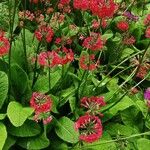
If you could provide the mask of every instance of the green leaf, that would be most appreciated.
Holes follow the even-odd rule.
[[[141,138],[137,140],[137,144],[138,150],[149,150],[150,146],[150,140],[143,138]]]
[[[6,114],[0,114],[0,120],[3,120],[6,116]]]
[[[27,120],[23,125],[19,127],[9,126],[8,131],[11,135],[21,137],[30,137],[40,134],[41,130],[40,126],[35,122],[33,121]]]
[[[3,150],[9,150],[11,146],[13,146],[16,142],[16,141],[15,137],[9,135],[6,140],[4,145]]]
[[[6,128],[4,124],[0,122],[0,150],[2,150],[3,147],[5,143],[7,137],[7,133]]]
[[[47,136],[46,138],[44,134],[42,135],[34,137],[36,138],[32,138],[20,139],[20,142],[19,140],[18,145],[26,149],[39,150],[43,149],[49,146],[50,142],[47,138]]]
[[[49,79],[48,72],[46,75],[40,76],[34,86],[34,91],[37,91],[45,93],[49,91]],[[61,77],[61,70],[57,69],[59,70],[55,70],[57,71],[51,73],[50,75],[50,79],[51,89],[57,84]]]
[[[1,109],[4,102],[7,96],[8,90],[8,79],[7,75],[3,72],[0,71],[0,109]]]
[[[23,108],[21,104],[17,102],[13,102],[15,101],[11,102],[10,102],[7,109],[7,115],[11,123],[16,127],[22,126],[23,124],[27,119],[33,112],[34,110],[29,107],[25,107]]]
[[[69,119],[70,118],[64,117],[60,119],[58,119],[60,120],[56,122],[56,126],[55,131],[58,136],[63,140],[70,143],[77,143],[79,140],[79,135],[78,131],[75,131],[74,124],[74,122]]]
[[[16,97],[21,96],[23,94],[24,94],[25,91],[27,87],[28,83],[28,77],[25,71],[20,67],[16,64],[13,64],[11,67],[11,84],[13,91],[14,92]]]
[[[114,124],[115,123],[110,123],[106,126],[105,130],[112,136],[120,135],[129,136],[133,134],[138,133],[137,130],[129,126],[126,126],[118,123]]]
[[[86,150],[116,150],[117,148],[115,142],[107,143],[107,141],[112,140],[111,136],[106,132],[104,132],[102,136],[98,141],[91,143],[84,143],[83,148],[81,149]]]
[[[110,113],[114,115],[119,111],[122,111],[128,108],[133,105],[134,105],[134,102],[127,96],[125,96],[122,100],[109,110]]]
[[[130,48],[126,48],[122,51],[121,58],[122,59],[123,59],[130,56],[130,55],[134,53],[134,50]]]

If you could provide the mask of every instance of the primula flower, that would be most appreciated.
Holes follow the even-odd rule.
[[[109,18],[113,17],[113,16],[118,8],[118,5],[112,0],[106,0],[108,1],[104,0],[90,0],[90,6],[89,6],[91,11],[93,14],[98,16],[98,17],[102,19],[107,18]]]
[[[104,39],[103,41],[100,35],[101,34],[95,33],[91,33],[91,36],[88,37],[84,39],[82,46],[89,49],[94,51],[101,50],[103,48],[104,44]]]
[[[0,32],[0,56],[2,56],[8,54],[10,48],[10,44],[9,40],[5,37],[5,32],[1,31]]]
[[[41,52],[38,57],[38,63],[42,66],[53,67],[58,65],[61,64],[61,59],[58,54],[54,51],[50,51],[52,52],[48,51],[46,52]]]
[[[117,24],[117,28],[122,31],[127,31],[129,28],[129,24],[125,21],[119,21]]]
[[[50,97],[41,93],[35,92],[32,95],[32,96],[30,100],[30,106],[35,110],[35,114],[34,119],[37,123],[39,120],[43,120],[44,125],[45,124],[49,123],[52,119],[51,115],[50,117],[50,112],[52,108],[52,101]]]
[[[146,38],[150,38],[150,26],[146,29],[145,36]]]
[[[128,19],[134,21],[138,21],[139,17],[132,14],[131,12],[127,11],[126,12],[125,11],[123,15]]]
[[[150,88],[147,88],[144,94],[144,98],[147,100],[147,104],[149,108],[150,106]]]
[[[89,112],[95,113],[98,109],[99,111],[101,107],[106,105],[105,100],[104,102],[104,97],[97,97],[93,96],[91,97],[87,98],[89,97],[83,97],[81,100],[81,105],[80,103],[81,106],[86,108],[88,111]]]
[[[61,59],[61,64],[63,65],[73,61],[74,59],[74,54],[72,50],[73,49],[67,49],[65,46],[64,48],[63,46],[62,51],[59,52],[62,53],[61,56],[62,54]]]
[[[139,79],[143,79],[147,74],[150,68],[150,67],[147,63],[145,64],[140,66],[138,71],[136,75],[136,77],[141,78]]]
[[[83,55],[81,56],[79,61],[80,67],[84,70],[88,70],[92,71],[95,70],[99,63],[98,60],[95,64],[94,59],[95,61],[95,55],[93,54],[89,55]]]
[[[102,127],[101,120],[96,116],[89,115],[85,115],[80,117],[79,118],[75,123],[75,129],[79,131],[80,134],[79,139],[88,143],[90,143],[94,142],[99,139],[102,135]]]
[[[130,37],[125,37],[123,41],[123,43],[127,45],[131,45],[135,43],[136,39],[132,36]]]
[[[149,25],[150,23],[150,14],[148,14],[146,18],[144,20],[144,25]]]
[[[36,36],[37,40],[42,41],[40,40],[45,39],[46,41],[46,42],[50,43],[51,42],[54,35],[54,33],[51,27],[49,26],[48,26],[43,25],[39,27],[35,32],[35,38]]]
[[[73,5],[75,9],[88,10],[89,8],[90,1],[88,0],[74,0],[73,3]]]

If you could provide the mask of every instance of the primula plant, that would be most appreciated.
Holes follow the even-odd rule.
[[[150,0],[1,0],[0,3],[0,150],[39,150],[43,149],[48,150],[132,150],[150,150]]]

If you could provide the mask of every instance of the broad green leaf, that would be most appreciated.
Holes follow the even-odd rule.
[[[10,102],[7,109],[7,115],[11,123],[16,127],[22,126],[23,124],[27,119],[33,112],[34,110],[29,107],[22,107],[22,105],[20,103],[13,101],[14,102]]]
[[[2,150],[3,147],[5,143],[7,137],[7,133],[6,128],[4,124],[0,122],[0,150]]]
[[[84,150],[116,150],[117,148],[115,142],[107,143],[107,141],[112,140],[111,136],[108,134],[110,133],[104,132],[102,136],[98,141],[91,143],[84,143],[83,147],[80,147]],[[77,150],[76,148],[75,150]]]
[[[126,48],[122,51],[121,58],[122,59],[123,59],[130,56],[133,52],[134,54],[134,50],[130,48]]]
[[[137,130],[136,130],[133,128],[129,126],[126,126],[118,123],[114,124],[116,123],[109,123],[106,127],[105,129],[109,134],[113,136],[120,135],[129,136],[133,134],[138,133]]]
[[[63,140],[70,143],[77,143],[79,140],[79,135],[78,131],[75,131],[74,124],[75,123],[68,118],[66,117],[64,117],[60,119],[56,122],[56,126],[55,131],[58,136]]]
[[[11,147],[12,146],[16,143],[16,138],[12,136],[9,135],[9,137],[8,135],[4,145],[3,150],[9,150]]]
[[[37,91],[45,93],[49,91],[49,79],[48,72],[46,75],[40,76],[34,86],[34,91]],[[51,89],[57,84],[61,77],[61,72],[59,69],[57,70],[56,71],[51,73],[50,75],[50,79]]]
[[[9,126],[8,131],[11,135],[21,137],[30,137],[40,134],[41,130],[40,126],[35,122],[33,121],[27,120],[23,125],[19,127]]]
[[[19,143],[18,141],[18,145],[19,145],[24,148],[26,149],[39,150],[43,149],[49,146],[50,142],[45,136],[44,133],[43,135],[37,136],[34,138],[30,138],[20,139]]]
[[[122,111],[128,108],[133,105],[134,105],[134,102],[127,96],[124,97],[124,98],[113,107],[109,110],[110,113],[114,115],[117,113],[117,112]]]
[[[0,114],[0,120],[3,120],[6,116],[6,114]]]
[[[8,79],[7,75],[3,72],[0,71],[0,110],[7,96],[8,90]]]
[[[150,140],[143,138],[141,138],[137,140],[137,144],[138,150],[149,150],[150,148]]]
[[[28,77],[25,71],[20,67],[16,64],[13,64],[11,67],[11,84],[13,91],[14,92],[16,97],[20,96],[20,95],[24,94],[25,91],[27,87],[28,83]]]

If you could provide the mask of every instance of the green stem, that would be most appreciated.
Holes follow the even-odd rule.
[[[116,66],[115,65],[114,69],[111,70],[99,83],[93,90],[95,91],[104,80],[114,71],[121,65],[125,62],[131,58],[132,58],[139,54],[143,52],[144,51],[139,51],[141,52],[137,52],[137,53],[132,55],[121,62]]]
[[[14,22],[15,18],[16,10],[17,3],[16,0],[15,0],[14,5],[14,7],[13,7],[11,7],[12,4],[10,0],[8,0],[9,12],[9,18],[10,32],[9,30],[10,38],[10,45],[9,54],[8,69],[8,76],[9,82],[8,97],[8,102],[10,98],[11,86],[11,82],[10,84],[11,80],[11,55],[12,49],[13,35]],[[11,13],[12,9],[13,8],[13,13],[12,12]],[[14,15],[12,17],[11,14],[12,14]]]
[[[150,135],[150,131],[146,132],[137,134],[134,134],[130,136],[117,139],[105,141],[100,142],[97,144],[91,145],[87,146],[89,145],[85,146],[82,146],[81,149],[91,147],[97,146],[102,144],[106,144],[110,143],[115,142],[126,140],[137,137],[145,135]],[[71,148],[70,147],[70,149],[71,149]]]

